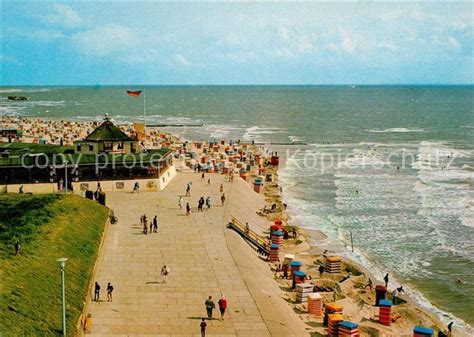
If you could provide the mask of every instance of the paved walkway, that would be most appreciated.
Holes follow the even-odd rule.
[[[116,335],[145,335],[164,336],[168,335],[191,336],[200,336],[200,319],[206,316],[204,302],[210,294],[216,303],[223,293],[226,297],[230,306],[224,321],[214,320],[208,321],[207,336],[271,336],[267,326],[227,246],[225,235],[225,225],[228,215],[224,216],[226,208],[220,206],[219,186],[223,178],[215,174],[211,175],[212,185],[200,181],[200,175],[189,173],[180,173],[163,192],[134,194],[119,192],[107,194],[107,203],[114,211],[119,220],[118,224],[110,227],[104,246],[102,263],[99,267],[96,277],[102,288],[100,302],[92,304],[93,329],[92,334],[96,336]],[[190,202],[193,212],[189,217],[177,207],[178,195],[184,195],[186,184],[192,180],[192,186]],[[139,219],[141,214],[146,214],[150,220],[157,214],[159,221],[158,233],[143,235]],[[197,199],[211,195],[213,205],[209,211],[197,213]],[[112,282],[114,289],[113,303],[106,302],[106,282]],[[167,284],[162,283],[160,271],[164,264],[169,266],[170,274]],[[231,184],[225,182],[225,190],[228,194]],[[220,317],[219,311],[215,310],[214,317]]]

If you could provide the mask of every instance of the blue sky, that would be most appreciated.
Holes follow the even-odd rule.
[[[196,3],[69,2],[54,3],[1,1],[1,85],[185,84],[439,84],[472,84],[474,78],[473,55],[473,3],[294,3],[290,4],[260,3],[223,3],[201,4]]]

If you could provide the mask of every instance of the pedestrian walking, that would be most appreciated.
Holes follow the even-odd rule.
[[[178,200],[178,206],[181,211],[183,207],[183,198],[181,195]]]
[[[324,272],[324,266],[321,264],[318,269],[320,275],[320,279],[321,278]]]
[[[152,234],[153,232],[153,227],[154,225],[153,220],[151,220],[149,226],[149,233]]]
[[[454,323],[452,320],[447,326],[448,330],[448,337],[451,337],[452,335],[452,327]]]
[[[135,182],[132,193],[139,193],[140,189],[140,185],[139,182]]]
[[[224,189],[223,184],[220,184],[220,193],[223,193],[224,191]]]
[[[203,211],[204,199],[205,198],[201,197],[198,202],[198,213],[199,211],[201,212]]]
[[[155,233],[157,233],[158,225],[157,215],[156,214],[153,220],[153,229]]]
[[[282,270],[283,272],[283,277],[284,279],[288,279],[288,269],[289,267],[287,263],[283,264]]]
[[[211,198],[209,195],[206,199],[206,205],[209,210],[211,206]]]
[[[186,206],[186,215],[190,215],[191,211],[191,209],[189,203],[187,203]]]
[[[206,333],[206,331],[207,323],[206,323],[204,318],[203,317],[200,324],[201,332],[201,337],[205,337]]]
[[[161,270],[161,274],[163,279],[163,283],[167,284],[167,279],[170,272],[170,269],[165,265],[164,265]]]
[[[15,256],[18,256],[20,254],[21,248],[20,242],[17,240],[14,245],[15,252]]]
[[[99,301],[100,293],[100,288],[101,288],[98,282],[95,282],[94,295],[94,301],[97,302]]]
[[[389,279],[389,273],[387,273],[384,277],[385,285],[386,289],[388,287]]]
[[[191,197],[191,192],[190,194],[191,188],[191,187],[188,183],[186,190],[186,195],[184,196],[189,197]]]
[[[222,295],[220,301],[219,299],[218,304],[221,316],[221,320],[224,320],[224,316],[227,306],[227,301],[224,295]]]
[[[112,293],[114,289],[111,283],[109,282],[107,286],[107,296],[108,302],[112,302]]]
[[[148,229],[148,225],[146,215],[143,215],[143,232],[146,236],[147,235]]]
[[[211,185],[211,179],[209,178],[207,182],[208,185]]]
[[[212,299],[212,296],[208,296],[210,297],[205,301],[205,305],[207,313],[208,319],[212,319],[212,314],[214,307],[215,309],[215,304]]]
[[[224,192],[221,196],[221,205],[223,208],[226,199],[225,194]]]
[[[202,172],[201,179],[201,181],[205,180],[205,174],[206,173]]]

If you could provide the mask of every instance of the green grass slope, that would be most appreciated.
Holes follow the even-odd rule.
[[[0,336],[47,336],[60,334],[62,325],[61,310],[61,281],[59,265],[56,259],[63,256],[69,259],[66,265],[66,295],[68,335],[75,331],[75,326],[82,310],[92,269],[97,256],[100,241],[108,213],[106,208],[94,202],[78,196],[42,195],[0,195]],[[14,256],[14,244],[18,238],[22,247],[20,256]]]

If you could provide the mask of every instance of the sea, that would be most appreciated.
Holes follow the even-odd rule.
[[[199,126],[161,128],[189,139],[204,140],[226,139],[260,143],[287,143],[278,147],[279,155],[286,159],[278,169],[285,201],[294,223],[305,228],[322,231],[327,237],[321,245],[336,244],[344,248],[342,254],[362,264],[381,279],[388,271],[394,286],[402,285],[413,299],[446,322],[454,320],[456,326],[474,334],[474,86],[368,86],[347,85],[343,86],[179,86],[7,87],[0,88],[0,115],[15,115],[33,117],[78,120],[102,120],[106,113],[118,124],[143,121],[145,107],[147,124],[203,124]],[[27,96],[28,101],[7,101],[7,95]],[[139,98],[126,96],[126,90],[144,90]]]

